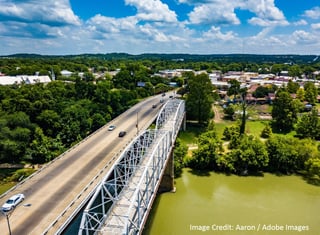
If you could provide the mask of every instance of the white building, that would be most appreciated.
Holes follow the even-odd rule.
[[[70,77],[72,74],[72,72],[67,70],[63,70],[59,73],[63,76],[66,77]]]
[[[18,75],[16,76],[0,76],[0,85],[6,85],[21,84],[23,83],[28,84],[43,83],[47,83],[51,82],[51,80],[49,76],[45,75],[46,76],[27,75]]]

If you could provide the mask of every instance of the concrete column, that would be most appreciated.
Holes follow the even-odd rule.
[[[169,158],[165,167],[164,173],[158,190],[159,193],[166,192],[175,192],[174,181],[174,158],[173,149],[170,154]]]
[[[182,124],[182,130],[185,131],[186,131],[186,113],[185,111],[184,116]]]

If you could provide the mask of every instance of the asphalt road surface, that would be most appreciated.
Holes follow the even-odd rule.
[[[70,216],[100,181],[111,166],[115,159],[137,134],[137,132],[147,128],[151,121],[157,114],[161,106],[160,99],[167,99],[169,94],[163,97],[160,95],[150,98],[136,105],[121,115],[73,148],[68,151],[54,161],[46,165],[29,179],[0,199],[0,206],[11,196],[18,193],[25,193],[25,199],[9,216],[11,230],[13,235],[23,235],[54,234],[58,229]],[[0,234],[9,234],[6,217],[0,214]],[[128,133],[123,137],[118,137],[119,131],[125,131]],[[113,131],[108,131],[108,125],[117,125]],[[138,131],[135,125],[138,123]],[[156,103],[156,107],[152,106]]]

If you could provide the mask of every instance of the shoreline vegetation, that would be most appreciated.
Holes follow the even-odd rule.
[[[287,133],[276,133],[268,138],[262,138],[261,134],[266,126],[270,125],[270,121],[261,119],[248,121],[246,135],[240,138],[241,142],[246,141],[245,145],[249,145],[253,144],[253,149],[248,150],[244,147],[243,151],[252,151],[245,160],[245,153],[240,153],[241,149],[236,151],[240,156],[226,156],[240,146],[230,147],[231,138],[226,139],[226,130],[236,128],[239,123],[221,119],[223,115],[220,113],[218,122],[209,124],[209,129],[202,125],[198,125],[194,123],[187,123],[187,131],[182,131],[178,137],[180,144],[186,148],[187,155],[180,158],[180,168],[190,168],[193,173],[200,176],[206,175],[210,172],[222,173],[228,175],[232,174],[240,176],[262,176],[266,173],[274,174],[278,176],[285,175],[295,175],[299,176],[306,182],[313,185],[320,186],[320,180],[318,175],[312,175],[305,169],[307,157],[313,157],[308,155],[313,153],[318,152],[317,146],[314,147],[315,141],[308,139],[306,140],[294,138],[295,132]],[[270,159],[262,166],[259,161],[265,161],[267,154],[273,154],[270,149],[277,148],[277,143],[284,141],[283,145],[277,152],[288,150],[287,159],[283,159],[287,165],[281,168],[281,166],[273,167],[269,166]],[[219,146],[211,146],[216,151],[216,155],[206,151],[209,149],[211,144],[202,139],[208,136],[211,131],[211,136]],[[261,153],[261,149],[266,150],[264,145],[268,145],[268,141],[270,150],[265,152],[265,158],[256,157],[258,153]],[[287,160],[295,153],[294,159],[291,163]],[[181,169],[177,169],[176,177],[180,177]],[[243,161],[243,164],[233,165],[236,161]],[[272,164],[280,161],[277,159],[272,159]],[[230,160],[233,157],[237,160]],[[271,145],[274,142],[275,146]],[[299,149],[302,151],[299,154]],[[254,145],[257,144],[256,149]],[[289,140],[287,143],[285,140]]]

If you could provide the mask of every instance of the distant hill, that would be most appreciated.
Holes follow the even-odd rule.
[[[17,54],[2,56],[0,58],[63,58],[76,59],[85,58],[92,59],[115,60],[173,60],[178,62],[181,61],[190,61],[223,62],[240,62],[273,63],[298,63],[296,64],[304,63],[315,63],[319,62],[318,55],[270,55],[248,54],[210,54],[206,55],[190,54],[161,54],[153,53],[147,54],[133,55],[125,53],[108,53],[106,54],[90,54],[68,55],[55,55],[57,56],[50,55],[28,54]]]

